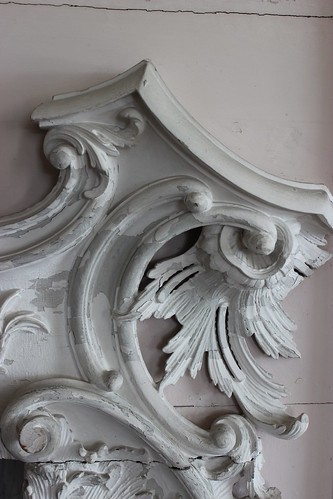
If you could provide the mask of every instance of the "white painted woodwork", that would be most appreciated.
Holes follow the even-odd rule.
[[[300,357],[293,335],[296,325],[283,310],[281,301],[301,282],[329,260],[331,254],[322,248],[333,227],[333,197],[325,186],[280,179],[262,171],[235,155],[204,130],[171,95],[151,63],[143,61],[122,75],[84,91],[60,95],[36,108],[31,117],[45,132],[44,155],[59,172],[58,183],[45,199],[21,214],[7,217],[1,228],[0,361],[4,398],[8,396],[0,422],[3,458],[10,456],[28,463],[26,470],[25,497],[34,499],[84,497],[126,498],[135,496],[214,498],[280,498],[280,491],[262,478],[263,453],[259,430],[289,441],[299,437],[308,429],[308,414],[290,412],[280,399],[288,393],[260,365],[251,346],[254,340],[264,354],[274,359]],[[187,371],[194,380],[203,367],[206,360],[209,379],[225,397],[234,398],[240,408],[220,413],[206,430],[179,415],[165,395],[166,387],[177,384]],[[138,325],[153,317],[160,320],[177,319],[179,326],[159,349],[169,355],[159,381],[152,378],[140,347]],[[201,233],[187,250],[151,265],[151,260],[177,237],[196,229]],[[21,384],[18,393],[11,389],[15,380]]]
[[[140,6],[140,0],[135,5],[148,9],[160,7],[167,12],[117,11],[38,5],[0,5],[1,74],[0,83],[0,142],[1,152],[0,213],[7,214],[32,206],[50,190],[57,176],[41,153],[44,132],[29,124],[29,114],[40,102],[49,100],[50,95],[81,88],[107,80],[147,57],[153,60],[168,86],[191,114],[230,149],[265,171],[288,179],[326,184],[332,191],[332,96],[333,74],[331,60],[333,26],[330,19],[294,17],[296,6],[299,14],[322,15],[323,1],[312,2],[313,12],[306,11],[309,1],[257,2],[257,9],[269,15],[245,15],[172,13],[174,2],[145,2]],[[255,353],[261,365],[273,374],[274,379],[288,388],[289,396],[284,400],[293,416],[306,412],[311,420],[308,430],[298,440],[285,442],[261,433],[266,461],[263,472],[268,482],[279,487],[285,498],[326,499],[332,495],[333,443],[331,436],[332,372],[331,353],[333,348],[332,265],[331,261],[318,270],[287,297],[283,305],[298,327],[293,337],[303,358],[294,360],[279,358],[276,362],[257,349]],[[187,372],[176,384],[165,387],[165,397],[185,416],[207,429],[218,416],[237,409],[209,380],[202,369],[194,381]],[[36,341],[36,351],[29,360],[29,373],[37,380],[39,368],[45,373],[49,369],[58,375],[77,376],[75,366],[69,367],[69,345],[62,333],[62,328],[54,321],[55,334],[13,336],[8,346],[9,352],[22,352],[22,359],[27,362],[26,350]],[[162,368],[167,357],[160,349],[168,342],[172,319],[162,321],[153,318],[138,324],[141,351],[156,382],[163,376]],[[1,376],[1,408],[22,380],[27,380],[27,368],[17,377]],[[205,2],[187,2],[185,7],[215,11]],[[100,438],[91,424],[86,432],[92,445]],[[233,0],[232,6],[243,11],[253,3]],[[47,356],[46,351],[61,351],[61,356]],[[182,246],[179,237],[172,246]],[[129,2],[122,2],[122,7],[131,7]],[[108,424],[98,419],[99,426]],[[272,15],[273,11],[286,17]]]

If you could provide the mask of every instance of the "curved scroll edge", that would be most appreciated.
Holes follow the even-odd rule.
[[[211,447],[209,454],[189,457],[176,441],[169,440],[167,436],[154,427],[152,421],[136,411],[124,400],[116,396],[111,397],[83,382],[58,379],[32,383],[18,393],[16,398],[6,409],[1,418],[2,440],[8,450],[15,458],[28,462],[50,462],[56,450],[72,443],[73,437],[64,416],[50,412],[53,403],[66,402],[80,404],[101,411],[128,426],[135,431],[158,452],[163,462],[168,465],[195,499],[213,499],[213,495],[210,480],[224,481],[234,477],[236,490],[245,490],[252,487],[257,492],[261,487],[263,491],[267,490],[260,473],[261,461],[256,465],[250,477],[247,472],[247,467],[261,459],[261,444],[252,425],[244,417],[236,415],[224,416],[214,422],[209,432]],[[88,451],[81,445],[79,452],[86,462],[91,463],[108,461],[109,451],[104,445],[95,451]],[[217,460],[217,468],[213,466],[215,456]],[[253,497],[263,498],[266,496],[259,494]],[[244,497],[236,492],[234,497]],[[220,464],[223,455],[225,460]],[[117,447],[117,452],[122,450]]]
[[[7,250],[0,257],[0,270],[6,270],[42,258],[48,254],[63,251],[87,237],[96,224],[100,222],[109,210],[117,187],[119,149],[132,146],[139,135],[143,132],[145,123],[143,116],[134,107],[126,107],[117,114],[117,120],[123,123],[123,127],[91,122],[79,122],[75,124],[53,126],[47,133],[44,140],[44,152],[47,158],[54,167],[62,172],[57,185],[44,201],[37,204],[36,209],[29,210],[28,217],[22,219],[22,215],[7,217],[0,229],[0,234],[4,241],[7,240],[10,248],[11,241],[15,242],[13,251]],[[45,233],[45,226],[49,233],[41,239],[41,228]]]
[[[40,122],[42,126],[47,126],[51,123],[56,123],[64,118],[70,120],[72,115],[79,112],[108,104],[131,94],[138,94],[161,125],[173,138],[173,140],[187,155],[189,151],[214,174],[218,180],[223,180],[232,185],[235,190],[269,204],[302,213],[318,215],[328,227],[333,228],[333,197],[326,186],[285,180],[260,170],[233,153],[198,124],[169,91],[153,64],[145,59],[127,71],[108,81],[82,91],[56,97],[52,103],[40,105],[32,115],[32,119]]]

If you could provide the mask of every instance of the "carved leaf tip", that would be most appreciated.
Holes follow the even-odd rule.
[[[93,169],[97,179],[96,185],[83,191],[83,196],[88,199],[94,199],[99,197],[110,187],[113,192],[116,186],[118,173],[118,166],[114,160],[120,155],[119,148],[132,147],[137,138],[144,130],[145,122],[139,111],[134,108],[127,108],[118,114],[118,120],[125,122],[125,126],[121,127],[107,123],[99,122],[80,122],[67,125],[58,125],[48,131],[44,141],[44,151],[45,155],[53,166],[58,169],[63,170],[67,168],[82,169],[84,165]]]
[[[279,400],[287,394],[285,387],[273,382],[270,375],[257,364],[247,345],[247,340],[252,337],[263,352],[274,359],[301,357],[293,338],[296,325],[283,309],[280,303],[285,296],[307,276],[329,259],[330,255],[320,247],[324,244],[324,235],[319,231],[313,238],[307,234],[307,224],[271,219],[275,224],[276,243],[269,251],[251,247],[257,244],[260,232],[257,227],[252,235],[247,228],[248,237],[244,242],[244,231],[238,227],[219,225],[215,223],[203,227],[200,237],[193,247],[184,254],[157,264],[147,275],[153,280],[138,295],[130,309],[130,314],[139,314],[139,321],[152,317],[166,319],[174,316],[180,324],[180,329],[162,350],[169,355],[165,367],[165,374],[159,386],[160,391],[170,384],[175,384],[188,371],[192,378],[196,377],[206,355],[209,376],[214,385],[229,397],[234,395],[246,413],[263,428],[270,426],[272,433],[283,438],[295,438],[305,431],[307,423],[304,417],[294,418],[285,415],[285,408]],[[286,428],[279,427],[279,421],[286,421]],[[239,206],[234,213],[239,214]]]
[[[303,434],[307,430],[309,423],[309,418],[307,414],[303,413],[295,418],[289,418],[289,422],[284,425],[277,426],[277,432],[281,438],[288,440],[297,438]]]

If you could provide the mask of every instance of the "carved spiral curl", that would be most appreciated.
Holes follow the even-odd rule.
[[[219,422],[212,425],[210,432],[213,443],[219,448],[220,452],[224,454],[228,454],[236,445],[236,433],[234,429],[229,423],[223,420],[219,421]]]
[[[36,412],[31,413],[28,417],[22,417],[17,420],[15,425],[13,419],[6,427],[6,434],[2,438],[7,448],[14,457],[25,462],[34,462],[46,459],[50,459],[57,450],[66,446],[72,441],[71,431],[64,417],[59,415],[53,415],[47,411],[40,413]]]
[[[221,417],[214,421],[210,429],[210,435],[216,446],[220,448],[222,453],[231,457],[234,461],[239,463],[246,462],[252,459],[254,455],[258,452],[259,448],[258,438],[254,427],[245,417],[238,415],[230,415]]]
[[[276,229],[276,238],[271,234],[266,232],[245,230],[238,227],[226,226],[222,228],[220,235],[219,248],[222,255],[230,264],[238,269],[246,276],[252,279],[265,279],[275,274],[284,267],[293,250],[294,242],[294,238],[287,226],[276,220],[274,221]]]
[[[110,182],[116,185],[117,177],[117,166],[110,158],[119,156],[118,148],[130,147],[135,141],[136,137],[144,131],[144,119],[135,108],[127,108],[120,112],[116,118],[126,124],[123,128],[101,123],[85,122],[53,127],[46,135],[44,142],[44,154],[54,167],[60,170],[64,170],[68,168],[79,169],[85,164],[82,158],[86,155],[89,164],[99,176],[98,184],[83,192],[86,198],[95,198],[101,195],[106,189]]]
[[[61,438],[61,430],[58,423],[55,419],[48,416],[36,416],[24,421],[19,431],[18,440],[22,450],[29,454],[37,455],[41,456],[51,454],[58,445]]]
[[[220,455],[215,458],[205,459],[199,465],[202,473],[210,480],[226,480],[235,476],[241,472],[245,464],[250,462],[258,456],[261,448],[259,440],[252,424],[242,416],[238,415],[228,415],[217,419],[212,425],[210,431],[210,436],[214,444],[219,450]]]

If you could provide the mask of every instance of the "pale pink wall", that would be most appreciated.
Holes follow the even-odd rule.
[[[332,163],[333,153],[332,127],[333,111],[333,18],[292,17],[287,8],[298,8],[298,15],[311,7],[313,15],[327,13],[331,4],[327,2],[277,2],[272,12],[270,2],[251,0],[251,9],[267,7],[268,16],[233,14],[127,11],[64,7],[11,5],[0,4],[0,148],[1,154],[0,213],[5,215],[31,205],[48,192],[56,178],[53,171],[47,167],[41,153],[42,134],[29,123],[29,114],[37,104],[54,94],[83,88],[110,78],[146,57],[152,60],[171,90],[193,116],[227,146],[257,166],[277,175],[297,180],[324,183],[333,191]],[[332,264],[328,264],[300,287],[288,301],[287,308],[300,327],[295,336],[304,358],[300,361],[281,360],[275,363],[262,358],[263,365],[292,390],[288,401],[296,414],[305,411],[312,417],[308,433],[297,442],[275,441],[265,435],[263,439],[266,459],[265,477],[282,490],[284,499],[328,499],[332,498],[333,442],[333,370],[331,359],[333,349]],[[169,397],[186,417],[203,424],[226,409],[220,407],[224,401],[203,377],[195,384],[185,377],[178,387],[170,390]],[[176,2],[141,0],[137,8],[175,8]],[[205,2],[205,10],[217,2]],[[234,11],[243,3],[235,0]],[[101,6],[106,2],[87,2]],[[195,3],[189,0],[190,11]]]

